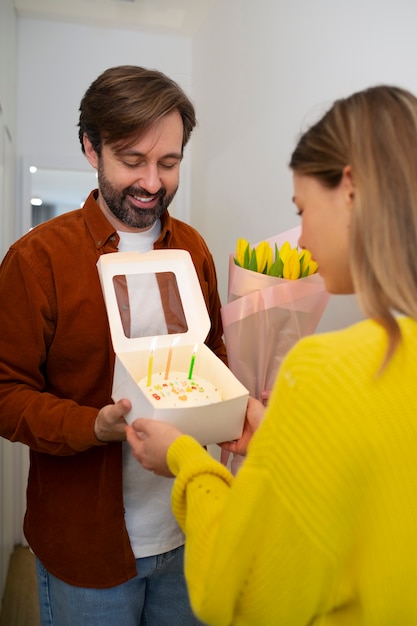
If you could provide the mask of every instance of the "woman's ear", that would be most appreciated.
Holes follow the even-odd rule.
[[[352,170],[350,165],[346,165],[343,169],[342,175],[342,179],[341,183],[345,192],[346,196],[346,200],[349,204],[353,202],[355,193],[354,182],[353,177]]]
[[[84,151],[87,159],[92,166],[96,169],[97,169],[98,165],[98,156],[91,142],[85,133],[84,133],[83,137],[83,141]]]

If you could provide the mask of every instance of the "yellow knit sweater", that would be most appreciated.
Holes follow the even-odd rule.
[[[373,321],[362,322],[343,331],[311,336],[300,341],[283,362],[262,426],[253,438],[247,458],[236,479],[189,436],[181,436],[168,451],[168,463],[176,478],[173,493],[173,510],[186,535],[186,574],[192,605],[199,618],[211,625],[292,626],[313,625],[340,626],[411,626],[417,624],[417,322],[403,317],[400,321],[404,340],[381,376],[377,374],[387,346],[385,332]]]

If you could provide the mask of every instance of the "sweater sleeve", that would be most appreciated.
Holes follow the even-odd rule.
[[[324,607],[323,590],[328,585],[329,566],[320,549],[303,531],[276,492],[268,469],[259,465],[257,453],[256,463],[250,460],[251,453],[235,480],[226,468],[216,461],[190,437],[184,435],[173,443],[168,453],[169,468],[177,477],[174,485],[172,504],[174,513],[186,536],[185,573],[193,610],[204,622],[218,626],[233,624],[239,625],[306,624]],[[260,432],[251,448],[256,451],[259,444],[264,451],[265,439]]]

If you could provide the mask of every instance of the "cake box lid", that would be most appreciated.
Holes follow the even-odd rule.
[[[119,277],[139,276],[146,274],[165,275],[174,274],[186,325],[181,333],[157,334],[157,341],[158,347],[167,348],[172,345],[173,339],[178,336],[182,345],[203,343],[210,329],[210,320],[197,274],[190,254],[187,250],[175,249],[160,249],[144,253],[136,252],[120,252],[101,255],[97,263],[98,271],[108,315],[111,335],[114,349],[116,353],[147,350],[151,350],[155,341],[155,336],[128,337],[125,332],[121,312],[116,293],[114,278]]]

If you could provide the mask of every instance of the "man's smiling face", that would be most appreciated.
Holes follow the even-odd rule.
[[[93,149],[88,139],[85,138],[86,155],[91,164],[97,169],[99,193],[98,203],[110,222],[119,230],[135,231],[149,229],[165,211],[174,197],[179,183],[179,170],[182,157],[183,123],[180,114],[174,110],[156,122],[132,145],[117,150],[110,144],[103,143],[100,157]]]

